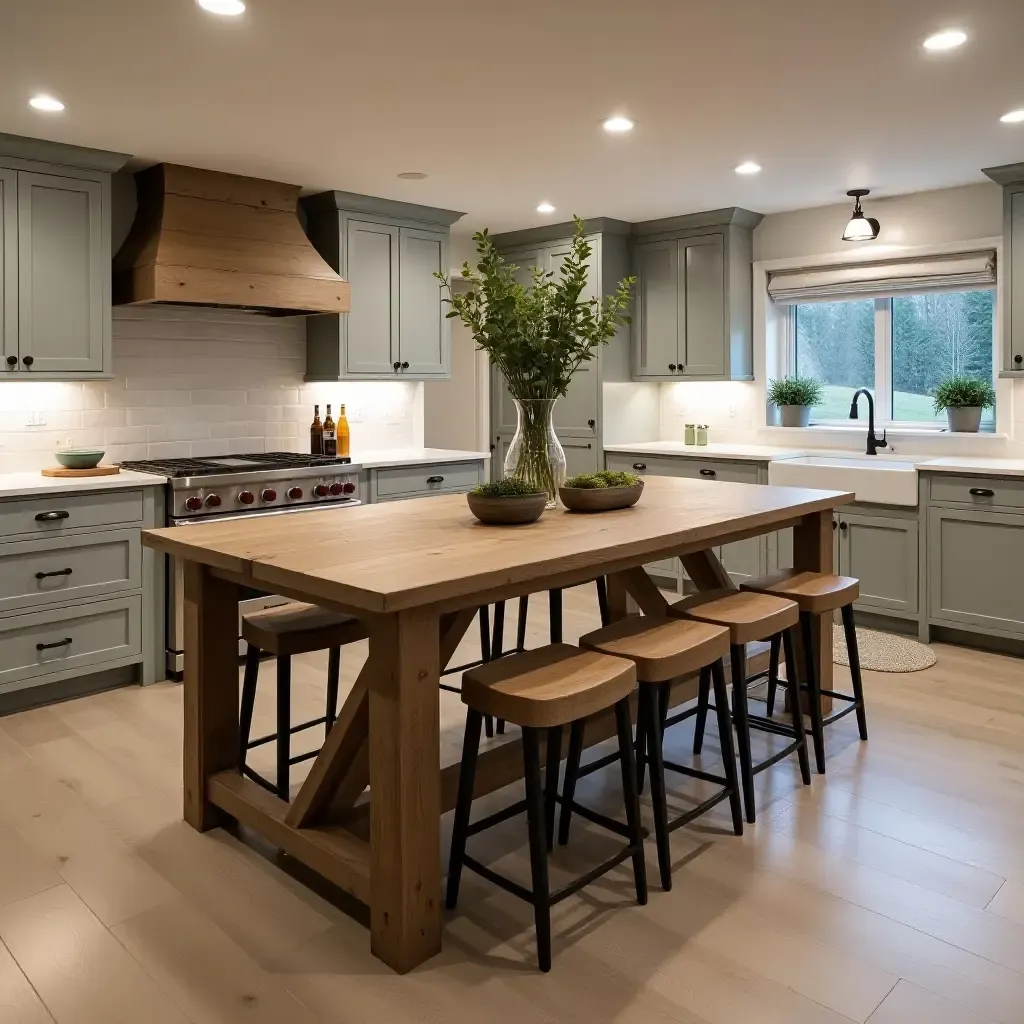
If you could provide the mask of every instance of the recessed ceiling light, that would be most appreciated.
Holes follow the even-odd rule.
[[[47,112],[59,112],[65,110],[65,104],[59,100],[49,95],[41,94],[32,97],[29,101],[30,106],[37,110]]]
[[[408,180],[422,180],[428,177],[428,173],[417,171],[407,171],[405,172],[399,172],[397,176],[401,179]]]
[[[925,39],[923,45],[926,50],[933,51],[943,51],[955,49],[963,44],[967,38],[966,33],[958,29],[947,29],[934,34]]]
[[[742,163],[735,168],[735,173],[742,175],[754,175],[760,173],[762,169],[760,165],[752,161],[749,161]]]
[[[239,16],[245,12],[246,6],[243,0],[196,0],[199,7],[211,13],[224,16]]]
[[[555,207],[550,203],[545,201],[537,205],[537,212],[544,214],[550,214],[555,212]]]
[[[1020,109],[1009,112],[1001,117],[1000,121],[1004,123],[1019,123],[1024,122],[1024,109]]]
[[[603,127],[606,132],[617,134],[626,133],[630,131],[634,128],[634,122],[630,119],[624,116],[617,115],[608,118],[603,123]]]

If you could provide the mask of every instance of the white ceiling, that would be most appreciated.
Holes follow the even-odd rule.
[[[852,186],[896,194],[981,180],[980,167],[1024,160],[1024,125],[1000,124],[1001,114],[1024,105],[1024,2],[1020,0],[865,0],[853,6],[830,0],[528,0],[467,4],[420,0],[251,0],[242,19],[212,18],[189,0],[4,0],[0,41],[0,131],[132,153],[147,162],[166,160],[303,184],[308,189],[338,188],[467,211],[459,230],[487,225],[498,231],[546,222],[534,209],[545,198],[557,207],[556,220],[576,214],[636,220],[732,205],[766,212],[834,203]],[[931,31],[951,25],[965,28],[970,41],[957,52],[925,56],[920,43]],[[629,113],[638,123],[630,137],[608,137],[599,122],[612,112]],[[28,97],[45,90],[68,104],[60,116],[29,110]],[[732,168],[750,158],[765,168],[755,179],[736,176]],[[426,181],[399,181],[398,171],[427,171]]]

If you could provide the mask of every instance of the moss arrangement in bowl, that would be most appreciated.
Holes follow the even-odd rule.
[[[508,477],[480,485],[466,495],[469,507],[474,516],[483,523],[495,525],[516,525],[532,523],[539,519],[548,501],[547,490],[538,491],[535,483],[514,477]]]
[[[635,504],[642,494],[644,483],[640,477],[631,473],[605,470],[594,474],[580,474],[567,480],[558,492],[563,504],[572,511],[593,512],[628,508]]]

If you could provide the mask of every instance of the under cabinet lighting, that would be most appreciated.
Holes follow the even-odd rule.
[[[62,112],[65,108],[65,104],[56,98],[49,95],[41,94],[32,97],[29,101],[29,105],[34,109],[45,112]]]
[[[752,161],[747,161],[735,167],[735,173],[742,175],[754,175],[760,173],[762,169],[760,165]]]
[[[607,118],[603,123],[603,127],[606,132],[614,134],[629,133],[635,126],[633,121],[627,117],[618,115]]]
[[[1000,118],[1000,121],[1004,123],[1020,123],[1024,122],[1024,109],[1018,109],[1007,113]]]
[[[934,52],[948,51],[961,46],[967,39],[966,33],[959,29],[947,29],[929,36],[923,43],[924,49]]]
[[[555,207],[550,203],[545,201],[540,203],[536,208],[538,213],[545,214],[550,214],[555,212]]]
[[[198,6],[210,13],[219,15],[232,17],[241,15],[245,12],[246,6],[243,0],[196,0]]]

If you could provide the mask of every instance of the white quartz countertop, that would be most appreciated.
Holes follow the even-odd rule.
[[[352,456],[352,469],[374,469],[449,462],[469,462],[490,459],[491,452],[482,452],[428,448],[415,448],[409,449],[370,451],[355,451]]]
[[[656,441],[639,443],[604,445],[604,451],[650,455],[679,456],[702,458],[719,458],[748,461],[765,462],[797,457],[809,454],[806,450],[779,446],[723,443],[711,443],[705,446],[686,445],[678,441]]]
[[[38,471],[30,471],[0,474],[0,498],[26,497],[40,495],[122,489],[164,485],[166,477],[149,474],[123,470],[120,474],[96,477],[56,478],[45,477]]]
[[[919,471],[930,472],[944,472],[1000,476],[1024,476],[1024,459],[1006,459],[957,456],[951,457],[934,458],[916,462],[916,467]]]

